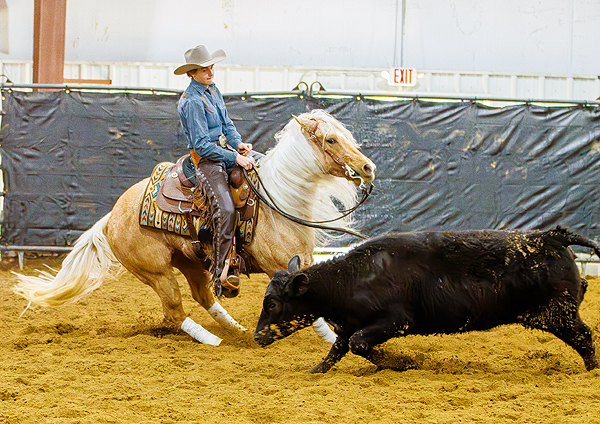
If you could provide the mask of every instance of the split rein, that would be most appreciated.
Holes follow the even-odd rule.
[[[363,195],[360,201],[355,206],[348,210],[341,211],[343,214],[336,218],[330,220],[320,221],[309,221],[289,214],[276,205],[271,196],[264,186],[257,170],[254,167],[259,183],[265,191],[266,197],[261,194],[257,187],[254,186],[249,177],[246,170],[242,168],[246,180],[255,195],[271,209],[288,219],[302,225],[313,228],[343,232],[366,240],[368,237],[354,230],[322,225],[323,224],[336,221],[347,216],[357,209],[362,203],[364,203],[371,193],[373,189],[373,184],[369,182],[369,187],[367,188],[363,186]]]
[[[242,168],[246,180],[255,195],[271,209],[288,219],[299,224],[313,228],[343,232],[366,240],[368,237],[354,230],[322,225],[339,220],[349,215],[365,202],[370,195],[374,187],[372,183],[369,183],[367,188],[364,184],[361,184],[363,194],[361,200],[353,207],[347,210],[342,211],[340,216],[329,220],[317,221],[309,221],[289,214],[281,209],[273,200],[270,194],[266,189],[257,170],[253,167],[256,173],[259,184],[263,187],[266,197],[261,194],[251,181],[246,170]],[[347,165],[343,159],[323,146],[324,151],[341,167],[346,170],[346,175],[352,178],[351,173],[355,172]],[[312,138],[317,139],[315,132],[318,126],[318,120],[311,135]]]

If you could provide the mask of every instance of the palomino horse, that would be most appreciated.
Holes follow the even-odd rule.
[[[217,345],[222,341],[188,317],[183,309],[181,293],[173,268],[180,270],[189,283],[192,296],[220,324],[228,329],[242,331],[246,330],[232,318],[218,302],[213,292],[207,256],[199,259],[196,255],[190,238],[139,225],[139,212],[148,178],[131,187],[118,199],[112,210],[78,239],[56,275],[43,271],[37,276],[18,275],[15,292],[28,300],[30,305],[49,306],[77,300],[101,285],[110,274],[121,265],[154,290],[161,300],[165,319],[203,343]],[[370,183],[374,179],[375,165],[360,152],[353,136],[341,123],[323,110],[315,110],[293,119],[275,136],[277,143],[260,162],[258,172],[264,185],[260,188],[282,211],[308,221],[327,221],[340,216],[334,198],[347,209],[357,200],[356,186],[361,181]],[[324,242],[332,235],[322,230],[300,225],[271,210],[261,202],[253,241],[244,248],[252,259],[253,265],[272,277],[277,270],[285,269],[290,258],[299,254],[303,266],[312,265],[312,253],[316,242]],[[315,325],[315,330],[323,340],[334,341],[335,336],[321,318]],[[328,225],[348,230],[353,222],[347,217]],[[208,253],[212,247],[207,245],[204,250]]]

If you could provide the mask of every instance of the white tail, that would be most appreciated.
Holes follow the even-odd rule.
[[[16,273],[18,281],[14,288],[15,293],[22,296],[29,301],[27,308],[31,305],[46,306],[55,306],[71,301],[75,301],[85,296],[102,284],[106,278],[120,265],[109,246],[104,230],[110,217],[110,212],[100,220],[90,229],[82,234],[74,245],[73,249],[63,261],[61,269],[55,274],[38,270],[39,276],[28,276]]]

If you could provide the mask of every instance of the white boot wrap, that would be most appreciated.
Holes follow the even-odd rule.
[[[209,314],[213,317],[213,319],[226,329],[240,331],[246,331],[248,330],[235,321],[221,305],[216,301],[208,310]]]
[[[181,325],[181,329],[198,341],[198,342],[215,346],[217,346],[221,343],[222,339],[214,335],[208,331],[188,317],[187,317]]]
[[[337,335],[332,331],[323,318],[320,318],[314,322],[312,326],[315,332],[319,337],[322,340],[329,343],[333,343],[337,340]]]

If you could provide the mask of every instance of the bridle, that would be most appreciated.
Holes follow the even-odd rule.
[[[374,187],[372,183],[364,184],[362,182],[360,186],[363,192],[361,200],[354,206],[348,210],[340,211],[343,214],[334,219],[319,221],[309,221],[289,214],[281,209],[273,200],[270,194],[266,189],[261,179],[257,169],[253,167],[257,177],[259,185],[263,187],[266,197],[262,195],[256,186],[255,187],[248,175],[246,170],[242,168],[246,180],[255,195],[271,209],[288,219],[299,224],[313,228],[343,232],[366,240],[368,237],[354,230],[321,225],[339,220],[349,215],[365,202],[371,193]],[[331,156],[335,163],[345,169],[345,175],[350,178],[355,179],[359,178],[354,170],[349,167],[341,157],[328,149],[323,145],[324,151]],[[317,141],[316,133],[319,123],[316,119],[316,124],[314,130],[309,135]]]
[[[345,176],[355,180],[360,178],[361,182],[361,187],[365,185],[362,183],[362,179],[344,160],[344,159],[330,150],[325,146],[325,139],[321,143],[323,149],[333,160],[337,164],[345,170]],[[302,125],[295,115],[294,117],[296,120],[302,127],[306,128],[309,133],[309,135],[314,141],[318,143],[319,141],[318,137],[316,136],[316,132],[320,123],[317,119],[311,118],[315,123],[315,127],[312,131]]]
[[[284,217],[292,221],[305,226],[313,228],[336,231],[343,232],[366,240],[368,237],[354,230],[334,227],[323,225],[322,224],[335,221],[347,216],[355,210],[366,200],[373,188],[373,184],[369,184],[369,190],[363,187],[363,197],[354,207],[348,210],[344,211],[342,215],[334,219],[323,221],[311,221],[291,215],[284,211],[274,203],[269,193],[264,186],[257,170],[253,166],[259,183],[263,188],[267,197],[263,196],[258,189],[252,182],[248,175],[246,170],[242,168],[246,181],[256,196],[270,208]]]

